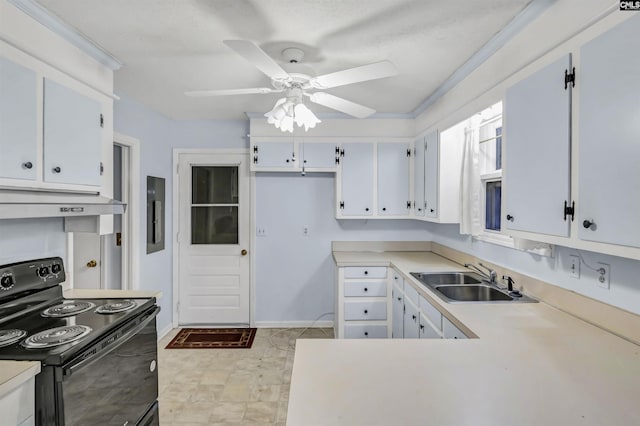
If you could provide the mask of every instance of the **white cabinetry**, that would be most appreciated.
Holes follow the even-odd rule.
[[[384,338],[391,337],[388,319],[391,317],[390,291],[390,282],[387,277],[387,267],[373,267],[348,267],[338,268],[338,275],[336,293],[336,317],[334,323],[336,338]]]
[[[409,196],[410,178],[410,149],[408,145],[395,143],[380,143],[377,147],[378,151],[377,160],[377,190],[378,200],[377,213],[382,216],[405,216],[409,214],[411,205]]]
[[[0,411],[2,414],[2,424],[8,426],[35,425],[34,417],[35,409],[35,378],[31,378],[17,387],[0,397]]]
[[[44,180],[48,182],[100,186],[101,164],[101,149],[102,129],[104,121],[100,103],[51,80],[45,78],[44,83]]]
[[[640,15],[636,15],[583,46],[580,51],[579,98],[579,195],[577,205],[578,236],[582,240],[636,247],[640,247],[640,58],[637,53],[640,36]]]
[[[36,180],[37,175],[37,79],[34,71],[6,59],[0,57],[0,177],[4,178]]]
[[[425,180],[424,186],[425,190],[425,216],[431,218],[437,218],[439,214],[439,186],[440,182],[439,165],[440,154],[438,132],[429,133],[425,138],[425,164],[424,168]],[[443,201],[447,202],[456,201],[449,198],[445,199],[445,193],[443,193]],[[451,207],[443,204],[443,209],[446,213]],[[446,168],[455,166],[452,164],[446,164]],[[456,222],[459,220],[456,218],[451,218]],[[446,176],[443,175],[442,179],[445,180]],[[447,215],[443,215],[446,221]]]
[[[564,214],[564,204],[570,205],[570,128],[571,84],[564,85],[562,76],[571,70],[571,55],[566,55],[507,89],[504,112],[505,132],[507,140],[505,168],[505,178],[504,227],[508,229],[560,236],[568,236],[570,222]]]
[[[392,337],[395,339],[400,339],[404,338],[404,291],[403,293],[404,281],[394,270],[393,274],[392,297]]]
[[[337,164],[337,158],[340,149],[338,145],[332,141],[316,141],[312,138],[295,138],[251,137],[251,171],[278,172],[335,172]]]
[[[374,144],[370,143],[350,143],[342,145],[344,154],[341,158],[340,172],[337,180],[337,184],[339,188],[339,199],[337,211],[337,217],[360,216],[372,216],[374,212]]]
[[[404,326],[404,338],[407,339],[415,338],[419,338],[419,318],[420,314],[418,308],[410,298],[405,297],[405,308],[403,324]]]
[[[413,172],[414,178],[413,215],[416,217],[424,217],[426,204],[425,199],[425,140],[422,138],[418,138],[414,143],[414,163]]]

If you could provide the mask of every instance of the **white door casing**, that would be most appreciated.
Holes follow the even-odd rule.
[[[73,288],[86,289],[99,289],[103,288],[102,281],[102,241],[101,236],[96,233],[86,232],[73,232]]]
[[[178,282],[177,321],[179,325],[250,324],[250,195],[249,156],[245,153],[181,153],[178,157],[178,270]],[[196,191],[193,191],[194,172],[196,177]],[[195,230],[191,229],[195,222]]]

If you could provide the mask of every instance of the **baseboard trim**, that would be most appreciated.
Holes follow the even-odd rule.
[[[334,321],[255,321],[255,328],[332,328],[334,325]]]

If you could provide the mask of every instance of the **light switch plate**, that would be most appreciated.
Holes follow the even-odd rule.
[[[579,256],[575,255],[570,255],[569,258],[569,265],[570,277],[572,278],[579,279],[580,277],[580,261]]]

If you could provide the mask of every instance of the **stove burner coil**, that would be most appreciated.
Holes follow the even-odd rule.
[[[48,308],[42,313],[42,316],[58,318],[63,317],[71,316],[90,310],[95,307],[95,304],[85,301],[66,301],[62,303]]]
[[[132,309],[136,307],[136,303],[131,300],[121,300],[121,301],[109,303],[102,305],[97,308],[95,312],[101,314],[112,314],[126,311]]]
[[[0,347],[8,346],[20,340],[27,335],[27,331],[16,329],[9,329],[5,330],[0,330]]]
[[[90,333],[92,330],[90,327],[81,325],[74,325],[72,326],[66,326],[49,329],[30,336],[21,343],[22,346],[33,349],[38,348],[47,348],[61,345],[78,340]]]

